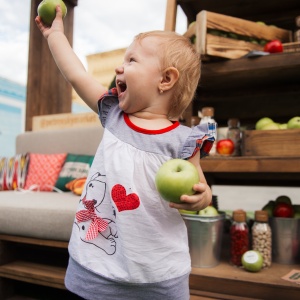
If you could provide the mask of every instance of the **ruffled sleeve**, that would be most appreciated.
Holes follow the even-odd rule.
[[[188,159],[192,157],[200,150],[200,158],[202,158],[208,155],[212,147],[215,140],[216,132],[216,124],[214,123],[208,123],[204,124],[198,125],[194,127],[193,128],[190,134],[184,144],[181,157],[184,159]]]
[[[102,95],[98,102],[98,112],[101,123],[104,128],[105,126],[107,116],[112,106],[117,105],[118,103],[118,95],[117,90],[116,88],[112,88],[106,93]]]

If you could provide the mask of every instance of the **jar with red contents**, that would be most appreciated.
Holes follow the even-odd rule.
[[[230,261],[233,265],[237,266],[241,266],[242,264],[241,260],[242,256],[245,252],[249,250],[249,230],[248,226],[246,222],[246,215],[245,211],[241,210],[237,210],[233,212],[233,221],[230,230]]]

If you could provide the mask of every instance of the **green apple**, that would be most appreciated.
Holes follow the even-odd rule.
[[[300,219],[300,205],[296,204],[293,205],[294,213],[294,218],[299,219]]]
[[[255,127],[255,129],[260,130],[266,125],[270,123],[274,123],[272,119],[268,117],[265,117],[260,119],[256,122]]]
[[[63,18],[66,16],[67,12],[67,8],[65,4],[62,0],[43,0],[39,5],[37,9],[38,17],[39,15],[41,19],[44,24],[48,26],[52,26],[51,25],[56,16],[56,6],[59,4],[62,10]]]
[[[200,180],[198,171],[194,165],[190,162],[186,160],[180,159],[171,159],[163,164],[159,169],[156,175],[155,179],[156,187],[158,191],[163,199],[170,202],[181,203],[180,198],[182,194],[188,195],[192,195],[196,192],[193,189],[194,184],[198,184]]]
[[[256,23],[260,25],[266,25],[265,22],[261,21],[257,21]]]
[[[295,212],[294,214],[294,218],[299,219],[300,219],[300,212]]]
[[[273,200],[271,200],[261,209],[268,212],[268,216],[271,217],[273,216],[273,210],[275,206],[275,201]]]
[[[218,216],[219,214],[217,210],[214,206],[208,205],[210,206],[208,206],[204,209],[199,211],[198,214],[200,216],[205,217],[209,217]]]
[[[298,116],[292,118],[288,121],[287,125],[287,128],[290,129],[299,129],[300,127],[300,117]]]
[[[199,212],[197,211],[193,211],[180,209],[180,211],[179,209],[180,214],[188,214],[195,215]]]
[[[189,28],[190,28],[196,24],[196,21],[194,21],[190,23],[188,27]]]
[[[279,124],[279,129],[287,129],[287,123],[282,123],[284,124]]]
[[[278,123],[272,122],[274,123],[269,123],[265,125],[260,129],[262,130],[278,130],[280,129]]]
[[[288,196],[282,195],[280,196],[278,196],[275,200],[275,204],[280,203],[286,203],[292,205],[292,201],[291,200]]]
[[[263,258],[260,252],[253,250],[249,250],[244,253],[242,257],[242,264],[244,268],[248,271],[253,272],[257,272],[261,270],[263,266]]]

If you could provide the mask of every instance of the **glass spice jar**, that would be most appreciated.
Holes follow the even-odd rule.
[[[260,252],[263,257],[264,261],[263,263],[263,267],[266,268],[271,266],[272,256],[272,234],[271,229],[268,223],[268,212],[266,211],[261,210],[259,211],[255,211],[255,219],[254,223],[252,227],[252,246],[253,250]]]
[[[232,224],[230,228],[230,261],[233,265],[237,266],[241,266],[242,264],[241,259],[244,253],[249,250],[249,230],[248,226],[246,222],[246,215],[245,211],[241,210],[235,210],[233,213],[233,220]]]
[[[228,127],[227,138],[232,140],[232,141],[234,144],[234,151],[232,154],[232,156],[238,156],[240,155],[241,143],[241,136],[240,123],[239,119],[235,118],[232,118],[228,120]]]

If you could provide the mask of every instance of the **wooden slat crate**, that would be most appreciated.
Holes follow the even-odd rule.
[[[286,52],[299,52],[300,50],[300,42],[293,42],[289,43],[284,43],[283,46],[283,51]]]
[[[269,41],[276,39],[278,39],[284,43],[292,42],[292,32],[273,26],[263,25],[259,23],[207,11],[203,10],[197,14],[197,18],[195,23],[191,25],[185,35],[188,37],[196,36],[196,41],[195,43],[197,51],[201,54],[202,58],[213,56],[234,59],[239,58],[254,50],[263,51],[263,45],[253,43],[249,41],[214,35],[208,32],[211,30],[218,30],[240,36],[246,37],[250,39]]]
[[[300,129],[284,129],[280,130],[247,130],[243,132],[242,147],[242,156],[261,156],[284,157],[300,157]]]

